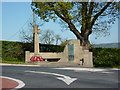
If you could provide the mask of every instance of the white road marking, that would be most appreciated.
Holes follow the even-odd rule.
[[[101,71],[107,71],[105,69],[101,69],[91,68],[52,68],[55,69],[68,70],[81,71],[90,71],[94,72]]]
[[[114,68],[108,68],[104,69],[96,68],[51,68],[54,69],[67,70],[82,71],[86,71],[97,72],[104,72],[110,70],[120,70],[120,69]]]
[[[10,64],[4,63],[0,63],[1,66],[27,66],[25,67],[29,66],[27,67],[34,67],[32,66],[36,67],[40,67],[40,65],[31,65],[19,64]]]
[[[116,70],[116,71],[120,70],[120,69],[114,68],[107,68],[103,69],[99,68],[51,68],[54,69],[67,70],[72,70],[76,72],[80,72],[83,71],[81,72],[89,71],[87,72],[92,72],[105,73],[103,74],[107,73],[105,74],[110,73],[115,73],[113,72],[109,72],[112,70]]]
[[[23,81],[9,77],[4,76],[0,76],[0,78],[3,78],[10,79],[19,83],[20,84],[16,87],[14,88],[18,88],[16,89],[21,88],[25,86],[25,83]]]
[[[43,72],[33,71],[25,71],[25,72],[38,73],[42,74],[46,74],[58,76],[60,77],[55,77],[60,80],[61,80],[67,84],[68,85],[69,85],[76,80],[78,79],[76,78],[71,78],[71,77],[60,74],[47,72]]]
[[[107,73],[105,74],[109,73],[113,73],[114,72],[109,72],[105,71],[107,72],[100,72],[103,73]]]

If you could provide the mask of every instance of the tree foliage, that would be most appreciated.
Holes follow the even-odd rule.
[[[52,19],[53,21],[57,21],[61,22],[63,26],[65,26],[72,32],[76,35],[77,39],[81,39],[80,40],[81,45],[85,46],[86,49],[90,48],[89,35],[93,33],[94,32],[100,32],[104,33],[108,32],[109,28],[111,25],[111,24],[115,22],[115,17],[117,16],[118,12],[117,10],[119,9],[118,4],[117,2],[35,2],[33,1],[31,5],[34,12],[43,20],[47,22]]]

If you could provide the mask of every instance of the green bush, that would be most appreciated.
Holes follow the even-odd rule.
[[[2,56],[2,63],[3,62],[8,62],[12,63],[13,62],[15,63],[24,62],[25,58],[25,51],[28,51],[33,52],[33,43],[26,43],[16,42],[6,41],[2,41],[2,55],[1,54],[0,57]],[[120,49],[118,48],[94,48],[92,49],[93,55],[93,62],[95,67],[120,67]],[[63,52],[65,45],[60,46],[58,45],[52,45],[40,44],[40,51],[43,52]],[[1,46],[1,42],[0,40],[0,44]]]
[[[0,41],[0,43],[2,42],[2,44],[0,44],[1,46],[2,46],[2,50],[0,51],[2,51],[2,55],[1,54],[0,56],[2,56],[2,60],[4,62],[24,62],[25,58],[25,51],[28,51],[33,52],[34,50],[33,51],[34,47],[33,49],[33,43],[27,43],[17,42],[7,41]],[[53,45],[40,44],[40,51],[43,52],[63,52],[64,48],[63,46]]]
[[[22,48],[22,43],[20,42],[16,42],[6,41],[2,41],[2,60],[5,61],[16,61],[16,62],[20,61],[24,61],[24,56],[23,58],[24,55],[23,54],[24,52]]]
[[[40,44],[40,51],[43,52],[63,52],[64,48],[64,46],[55,45],[45,44]]]
[[[93,54],[93,58],[94,66],[97,67],[111,67],[120,66],[120,49],[118,48],[93,48],[92,50]]]

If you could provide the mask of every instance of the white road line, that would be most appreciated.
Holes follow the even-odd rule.
[[[86,71],[97,72],[104,72],[110,70],[120,70],[120,69],[114,68],[107,68],[103,69],[99,68],[51,68],[54,69],[67,70],[82,71]]]
[[[34,67],[32,66],[39,67],[41,66],[39,65],[31,65],[19,64],[10,64],[4,63],[0,63],[1,66],[30,66]]]
[[[107,73],[105,74],[109,73],[113,73],[114,72],[109,72],[105,71],[107,72],[100,72],[103,73]]]
[[[105,69],[101,69],[91,68],[52,68],[55,69],[68,70],[81,71],[94,71],[92,72],[101,71],[105,71]]]
[[[18,88],[16,89],[21,88],[25,86],[25,83],[23,81],[9,77],[4,76],[0,76],[0,78],[4,78],[13,80],[19,83],[20,84],[16,87],[14,88]]]
[[[78,79],[76,78],[71,78],[71,77],[60,74],[47,72],[43,72],[33,71],[25,71],[25,72],[38,73],[42,74],[46,74],[58,76],[60,77],[55,77],[60,80],[61,80],[67,84],[68,85],[69,85],[76,80]]]
[[[52,68],[54,69],[58,69],[69,70],[82,71],[96,71],[94,72],[99,71],[113,70],[120,70],[119,68],[80,68],[72,67],[68,67],[66,68]],[[10,64],[4,63],[0,63],[1,66],[31,66],[40,67],[40,65],[32,65],[18,64]]]

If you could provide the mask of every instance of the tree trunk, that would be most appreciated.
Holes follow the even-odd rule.
[[[85,25],[83,25],[81,29],[81,33],[78,31],[71,21],[68,21],[68,24],[71,32],[73,32],[76,36],[78,40],[79,38],[80,42],[80,46],[81,44],[84,48],[85,49],[89,50],[89,49],[93,48],[90,46],[92,46],[89,41],[88,38],[89,36],[92,32],[92,25],[91,24],[87,25],[89,24]]]
[[[91,29],[84,29],[84,33],[81,33],[81,38],[79,38],[80,40],[80,45],[84,47],[84,49],[88,50],[92,48],[92,44],[91,46],[89,39],[89,35],[92,33]]]
[[[82,39],[80,39],[80,42],[81,46],[85,47],[83,48],[87,50],[88,50],[92,48],[92,46],[89,41],[86,37],[82,37]]]
[[[80,33],[78,36],[78,33],[75,34],[75,32],[73,33],[76,35],[77,39],[81,40],[80,41],[80,45],[84,47],[84,49],[88,50],[92,48],[92,44],[91,46],[90,42],[88,38],[90,36],[87,34],[81,35]]]

